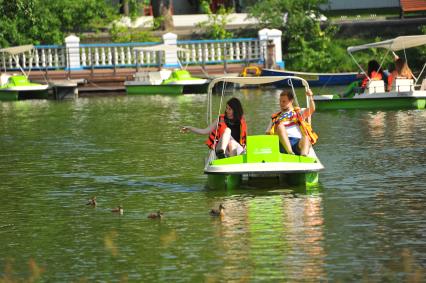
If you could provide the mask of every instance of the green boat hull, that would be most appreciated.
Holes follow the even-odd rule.
[[[408,97],[393,97],[391,98],[374,98],[364,99],[342,98],[335,98],[328,100],[315,100],[316,110],[327,110],[350,109],[424,109],[426,104],[426,98]]]
[[[220,159],[215,159],[209,162],[205,169],[207,176],[207,187],[214,189],[226,189],[230,190],[239,188],[244,181],[249,186],[269,186],[284,185],[305,186],[307,187],[317,185],[319,180],[319,172],[323,167],[313,152],[313,156],[304,156],[284,154],[279,151],[279,143],[278,136],[274,135],[259,135],[257,136],[247,136],[247,144],[246,153],[236,156]]]
[[[28,99],[47,99],[49,96],[47,86],[35,83],[30,82],[26,76],[20,75],[17,75],[9,77],[8,82],[4,85],[0,87],[0,101],[12,101]]]
[[[177,95],[182,94],[183,92],[183,85],[127,85],[126,88],[126,93],[129,95],[137,95],[156,94]]]
[[[19,93],[16,91],[4,91],[0,90],[0,101],[17,101],[19,97]]]
[[[2,91],[0,88],[0,101],[13,101],[31,99],[48,99],[49,95],[47,90],[29,91]]]
[[[271,178],[270,176],[265,176],[261,181],[263,182],[262,186],[268,185],[273,186],[280,185],[303,186],[308,187],[317,186],[319,182],[319,172],[307,172],[305,173],[299,173],[279,174]],[[210,189],[219,190],[227,189],[228,190],[232,190],[239,189],[243,182],[243,175],[241,174],[224,175],[208,174],[207,181],[207,185]],[[248,180],[246,185],[250,186],[253,184]]]

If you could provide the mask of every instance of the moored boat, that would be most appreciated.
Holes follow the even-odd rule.
[[[163,69],[159,71],[142,71],[134,74],[134,80],[125,81],[126,93],[130,95],[145,94],[166,94],[173,95],[189,93],[206,93],[209,80],[200,78],[193,77],[188,70],[181,68],[173,70]],[[185,52],[188,50],[174,46],[161,44],[147,47],[138,47],[133,49],[136,51],[148,51],[155,52],[180,51]]]
[[[391,90],[387,92],[384,80],[369,80],[365,89],[357,87],[350,87],[345,96],[335,95],[315,95],[314,99],[318,110],[349,109],[424,109],[426,104],[426,81],[419,85],[418,81],[421,76],[421,73],[417,79],[396,78]],[[352,54],[354,52],[371,48],[382,48],[387,49],[387,53],[393,52],[424,45],[426,44],[426,35],[418,35],[416,36],[402,36],[392,39],[358,46],[348,47],[348,52],[358,65]],[[359,68],[365,73],[361,67]]]
[[[302,72],[286,70],[262,69],[261,76],[295,76],[300,77],[304,79],[308,82],[310,86],[321,86],[342,85],[346,85],[351,83],[360,79],[359,74],[355,72],[331,73],[320,73]],[[272,83],[277,87],[281,88],[287,86],[288,86],[287,80]],[[296,80],[293,82],[295,87],[301,87],[302,83]]]
[[[243,180],[250,180],[262,178],[272,178],[280,183],[284,182],[293,185],[303,185],[310,186],[318,183],[319,171],[324,169],[312,146],[307,156],[292,155],[279,152],[279,137],[275,135],[252,135],[247,137],[246,152],[240,155],[218,159],[214,151],[210,150],[207,157],[204,169],[204,173],[208,175],[208,186],[211,188],[226,188],[230,189],[237,188],[242,184]],[[212,121],[211,107],[212,95],[212,91],[215,84],[223,82],[245,85],[253,85],[268,84],[283,80],[291,79],[292,81],[301,80],[307,90],[309,87],[308,83],[303,79],[295,77],[281,76],[283,77],[274,76],[272,77],[223,77],[215,79],[209,84],[207,106],[208,116],[208,120]]]
[[[34,45],[26,45],[24,46],[19,46],[0,49],[0,52],[6,53],[11,56],[22,73],[23,74],[12,74],[4,73],[0,75],[0,101],[11,101],[25,99],[44,99],[48,98],[48,84],[40,84],[32,82],[28,79],[28,76],[23,69],[19,63],[18,55],[25,53],[29,53],[31,58],[34,50]]]

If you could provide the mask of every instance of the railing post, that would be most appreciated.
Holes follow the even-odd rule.
[[[259,43],[260,41],[259,47],[260,59],[258,63],[265,66],[266,62],[267,54],[267,47],[268,33],[269,29],[266,29],[266,28],[259,31],[258,30]]]
[[[276,65],[280,68],[284,68],[285,67],[284,63],[282,59],[282,42],[281,44],[282,31],[281,31],[277,29],[272,29],[268,31],[267,35],[268,41],[272,41],[274,45],[275,49],[275,57],[273,61],[274,61]]]
[[[167,68],[167,67],[170,68],[179,67],[179,64],[177,51],[165,51],[164,54],[163,66]],[[163,37],[163,41],[165,45],[177,46],[177,35],[172,33],[167,33],[162,36]]]
[[[228,70],[227,66],[228,68],[227,63],[227,59],[228,53],[227,44],[228,43],[224,42],[224,50],[223,48],[224,54],[224,71],[226,74]]]
[[[82,69],[80,63],[80,43],[79,45],[80,40],[78,36],[72,35],[71,35],[65,38],[65,44],[67,55],[68,62],[67,67],[68,70],[78,70]]]

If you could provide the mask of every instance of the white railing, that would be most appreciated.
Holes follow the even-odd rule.
[[[179,59],[185,64],[212,64],[228,62],[257,62],[262,60],[262,53],[260,49],[260,44],[258,38],[242,38],[240,39],[216,40],[202,40],[178,41],[177,45],[188,50],[188,52],[184,52],[183,56]]]
[[[134,47],[146,46],[160,44],[159,42],[152,42],[148,43],[134,43],[100,44],[80,44],[80,66],[83,68],[100,68],[123,67],[148,66],[158,66],[160,63],[160,59],[157,52],[145,51],[133,51]]]
[[[18,61],[23,69],[63,69],[67,67],[66,49],[64,46],[54,45],[42,45],[40,46],[35,46],[34,51],[30,52],[26,52],[18,55]],[[0,62],[2,70],[14,70],[19,69],[16,61],[8,54],[1,52],[0,55]]]
[[[160,44],[159,42],[139,43],[86,44],[80,44],[78,37],[72,36],[66,37],[66,46],[52,45],[44,45],[36,46],[33,56],[28,53],[20,54],[18,60],[20,65],[25,69],[37,69],[41,70],[54,69],[80,69],[103,68],[160,66],[173,67],[178,65],[179,61],[184,65],[192,64],[197,65],[232,63],[248,63],[253,62],[260,63],[265,62],[266,54],[266,43],[272,39],[267,37],[270,30],[265,29],[259,32],[259,38],[247,38],[216,40],[199,40],[177,41],[177,36],[171,33],[163,35],[164,44],[173,45],[186,49],[185,51],[169,52],[141,51],[135,51],[134,47],[146,46]],[[0,51],[0,69],[8,71],[18,69],[16,62],[6,53]],[[279,37],[275,37],[277,57],[277,61],[282,63],[281,52],[281,33]]]

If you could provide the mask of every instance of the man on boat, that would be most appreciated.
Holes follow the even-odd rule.
[[[303,109],[293,106],[294,96],[293,92],[290,90],[285,90],[281,92],[279,101],[281,110],[271,116],[271,120],[265,134],[275,134],[279,136],[280,144],[280,152],[284,151],[289,154],[294,154],[306,156],[308,155],[311,142],[305,130],[304,130],[302,134],[300,122],[301,119],[306,119],[314,113],[315,109],[315,105],[312,92],[309,88],[306,93],[309,98],[309,108]]]

